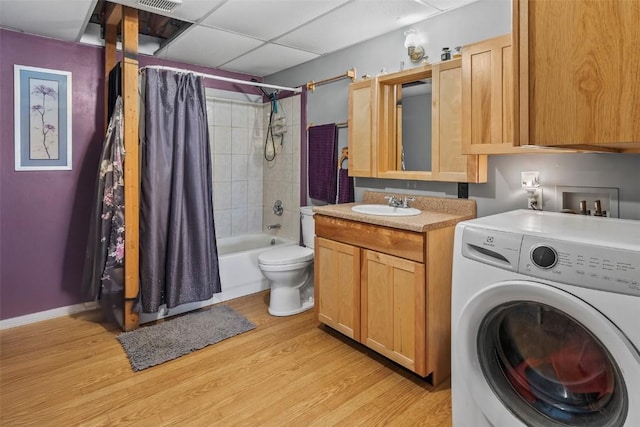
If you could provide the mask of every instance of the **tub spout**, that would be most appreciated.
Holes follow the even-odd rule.
[[[268,225],[267,228],[269,230],[275,229],[279,229],[281,228],[281,224],[271,224],[273,225]]]

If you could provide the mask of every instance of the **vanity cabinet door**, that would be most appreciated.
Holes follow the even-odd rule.
[[[514,75],[518,106],[516,110],[516,136],[520,145],[558,146],[564,148],[640,152],[640,84],[640,56],[638,50],[640,39],[640,5],[638,1],[608,1],[586,0],[556,1],[532,0],[513,0],[513,45],[516,69]]]
[[[353,339],[360,341],[360,248],[316,236],[315,241],[314,276],[314,283],[315,301],[318,321],[323,323]]]
[[[522,152],[522,149],[514,147],[514,116],[513,57],[512,52],[511,33],[463,47],[462,55],[462,149],[464,154],[505,154]]]
[[[348,126],[348,140],[349,152],[348,167],[350,176],[367,177],[376,177],[376,161],[377,139],[376,117],[377,95],[377,79],[371,78],[352,83],[349,87]]]
[[[361,307],[362,327],[361,342],[377,352],[420,375],[426,375],[425,349],[426,345],[425,320],[425,275],[424,264],[369,250],[362,249],[362,283]]]
[[[482,183],[487,181],[487,159],[485,155],[463,155],[462,150],[462,70],[460,58],[433,65],[432,122],[432,171],[437,181]]]

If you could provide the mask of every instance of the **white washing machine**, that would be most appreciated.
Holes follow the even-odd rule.
[[[640,421],[640,221],[601,218],[526,210],[519,210],[463,222],[456,227],[454,251],[452,294],[452,405],[454,427],[577,426],[601,427],[614,426],[637,427]]]

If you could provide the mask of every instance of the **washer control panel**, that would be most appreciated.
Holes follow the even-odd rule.
[[[640,296],[640,252],[631,251],[593,245],[549,239],[543,239],[535,236],[523,235],[518,268],[518,273],[549,280],[584,287],[614,292]]]

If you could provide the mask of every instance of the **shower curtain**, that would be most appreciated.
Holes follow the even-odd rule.
[[[140,294],[136,306],[138,310],[147,313],[156,313],[163,303],[168,309],[184,303],[207,300],[221,290],[212,203],[212,185],[205,92],[202,77],[191,74],[159,69],[147,68],[142,75],[142,120],[140,128],[141,157],[140,218]]]
[[[113,111],[106,134],[100,158],[99,171],[96,182],[95,196],[84,263],[83,284],[84,293],[99,301],[104,313],[111,321],[122,317],[117,314],[122,308],[124,289],[123,263],[124,259],[124,177],[123,163],[124,159],[123,128],[123,106],[121,97],[116,97]]]

